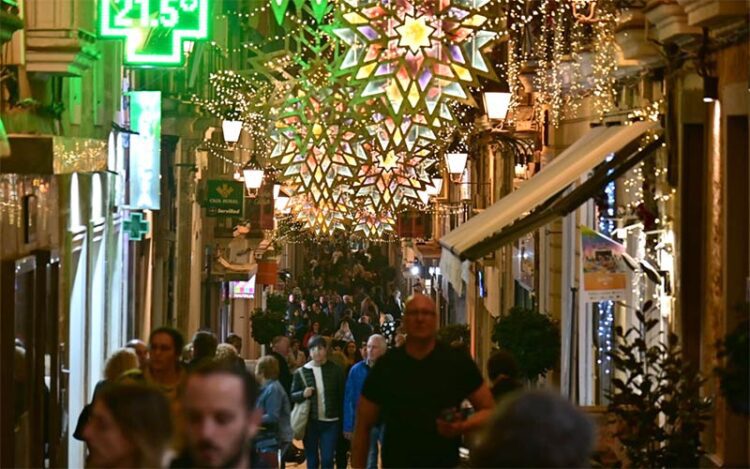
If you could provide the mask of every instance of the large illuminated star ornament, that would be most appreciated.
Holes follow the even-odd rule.
[[[395,236],[396,228],[396,218],[392,212],[387,210],[378,211],[371,206],[364,206],[357,211],[355,216],[353,234],[369,239],[384,239]]]
[[[413,17],[407,16],[403,24],[395,28],[399,36],[399,46],[408,48],[414,53],[418,53],[422,47],[426,48],[431,46],[430,36],[435,32],[435,28],[427,25],[423,17],[418,19]]]
[[[365,200],[367,204],[372,206],[375,211],[387,210],[392,211],[398,208],[408,199],[417,200],[419,196],[419,191],[423,191],[430,181],[421,176],[425,174],[421,165],[433,163],[427,160],[429,154],[427,150],[411,153],[403,152],[397,153],[392,150],[380,152],[376,147],[372,157],[373,163],[361,167],[356,183],[352,185],[353,193],[358,199]]]
[[[332,200],[335,188],[339,185],[347,183],[358,174],[360,166],[368,162],[368,156],[361,145],[357,117],[348,111],[346,96],[341,93],[326,89],[314,90],[300,89],[298,96],[288,101],[278,115],[272,135],[274,146],[270,156],[271,163],[282,172],[281,177],[287,183],[298,187],[298,193],[308,193],[316,204],[326,200]]]
[[[310,194],[301,194],[292,198],[291,205],[291,212],[294,220],[302,223],[304,228],[308,230],[313,234],[317,236],[326,236],[338,232],[345,232],[351,208],[345,187],[338,187],[330,199],[316,202],[310,196]]]
[[[399,124],[406,118],[435,130],[455,120],[447,104],[457,101],[473,104],[469,87],[479,87],[478,75],[493,76],[480,50],[494,39],[496,33],[481,29],[488,19],[479,12],[490,0],[442,0],[418,2],[414,0],[343,0],[340,4],[340,21],[343,27],[332,29],[337,37],[349,47],[340,65],[341,71],[349,76],[358,87],[356,98],[362,100],[378,99],[385,114]]]

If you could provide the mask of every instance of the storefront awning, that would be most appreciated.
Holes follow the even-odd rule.
[[[441,249],[439,244],[433,241],[425,243],[415,243],[413,247],[415,255],[423,266],[429,266],[433,265],[433,261],[439,261],[441,254]]]
[[[608,182],[618,177],[661,145],[661,140],[652,142],[644,147],[640,147],[641,138],[649,131],[658,130],[659,126],[656,122],[639,122],[628,125],[602,126],[593,128],[563,152],[541,171],[518,189],[443,237],[439,241],[443,249],[440,264],[441,272],[454,287],[461,291],[462,263],[478,259],[521,236],[575,209],[591,197]],[[601,164],[590,178],[566,195],[561,196],[567,187]],[[609,155],[614,156],[603,164]]]

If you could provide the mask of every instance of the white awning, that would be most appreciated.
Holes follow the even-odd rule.
[[[481,213],[472,218],[438,240],[443,248],[440,263],[441,272],[461,295],[462,283],[462,261],[466,263],[464,252],[525,216],[529,212],[543,204],[605,160],[608,155],[619,152],[629,144],[638,140],[647,132],[659,128],[656,122],[638,122],[632,124],[607,127],[602,126],[593,128],[563,152],[549,164],[517,190],[509,194]]]

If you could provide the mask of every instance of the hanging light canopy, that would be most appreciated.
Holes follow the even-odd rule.
[[[484,87],[483,96],[483,101],[485,112],[490,120],[504,120],[507,116],[512,96],[508,85],[504,82],[502,83],[492,82]]]
[[[438,196],[441,194],[443,182],[443,177],[433,177],[431,180],[433,184],[426,186],[426,191],[429,196]]]
[[[283,185],[279,182],[275,182],[273,186],[273,195],[274,199],[278,199],[280,195],[282,186]]]
[[[225,142],[232,144],[236,143],[239,139],[243,125],[243,122],[239,120],[223,120],[222,125],[222,129]]]

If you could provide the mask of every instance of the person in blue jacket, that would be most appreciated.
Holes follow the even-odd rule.
[[[376,334],[369,337],[367,344],[367,355],[365,359],[353,365],[349,373],[345,388],[343,430],[344,436],[347,440],[351,440],[354,428],[354,423],[359,400],[365,380],[375,362],[387,351],[387,341],[382,335]],[[370,446],[367,461],[367,469],[376,469],[378,466],[378,455],[379,449],[378,444],[381,438],[382,426],[373,428],[371,433]]]

